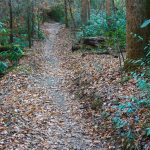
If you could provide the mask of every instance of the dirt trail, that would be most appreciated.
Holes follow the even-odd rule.
[[[50,136],[49,137],[50,140],[52,144],[51,147],[53,149],[69,149],[78,150],[99,149],[101,148],[97,147],[93,144],[92,145],[92,140],[88,135],[86,136],[84,132],[84,126],[83,122],[79,119],[82,119],[81,116],[74,116],[72,115],[74,107],[78,104],[73,103],[68,93],[64,91],[63,86],[66,74],[69,73],[67,70],[63,70],[63,68],[61,68],[61,64],[63,63],[61,57],[63,56],[59,56],[56,50],[57,42],[55,41],[57,35],[63,27],[60,25],[56,23],[52,24],[45,25],[48,27],[46,30],[49,36],[46,40],[44,47],[43,56],[46,60],[46,66],[45,70],[47,70],[44,75],[45,77],[44,82],[47,87],[50,98],[51,97],[53,107],[58,114],[57,116],[53,116],[51,121],[53,120],[55,123],[55,125],[49,126],[48,132]],[[74,117],[80,117],[78,120]],[[63,45],[61,45],[62,50],[63,49]],[[47,75],[47,71],[49,72]],[[56,45],[53,44],[55,43]]]
[[[64,27],[57,23],[46,23],[43,27],[47,35],[46,41],[40,44],[36,44],[34,48],[33,46],[34,51],[29,58],[30,64],[29,66],[33,69],[31,74],[26,74],[24,67],[19,73],[19,71],[8,74],[1,82],[1,87],[7,86],[8,88],[2,91],[0,96],[3,100],[2,104],[3,116],[5,115],[5,117],[2,121],[2,125],[3,129],[1,133],[1,140],[0,145],[2,149],[9,150],[13,149],[18,150],[101,150],[101,145],[100,141],[96,137],[92,137],[91,133],[85,128],[86,124],[82,118],[82,113],[79,107],[80,107],[77,101],[73,101],[69,93],[65,89],[65,79],[66,75],[71,73],[60,66],[64,63],[62,58],[64,54],[62,54],[55,49],[66,49],[64,44],[66,36],[62,37],[62,41],[57,37],[63,29]]]

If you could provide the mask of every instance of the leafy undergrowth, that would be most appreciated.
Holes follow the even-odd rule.
[[[84,116],[90,122],[93,127],[93,132],[97,133],[105,143],[105,149],[150,149],[149,141],[150,143],[149,132],[150,121],[149,119],[150,114],[149,105],[143,105],[138,108],[139,105],[135,102],[141,98],[140,91],[137,87],[137,83],[130,73],[125,73],[122,74],[119,65],[119,61],[118,59],[108,55],[89,55],[83,56],[80,51],[72,54],[69,60],[62,66],[66,67],[74,73],[68,77],[68,85],[70,92],[74,94],[75,99],[78,98],[81,103],[81,107],[84,111]],[[69,83],[72,82],[72,84]]]

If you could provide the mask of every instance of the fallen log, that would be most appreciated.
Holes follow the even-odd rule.
[[[101,44],[105,42],[105,38],[103,37],[88,37],[86,38],[81,39],[81,43],[83,43],[85,45],[93,46],[94,47],[98,47],[100,43]]]
[[[82,39],[72,46],[72,52],[76,51],[83,48],[85,46],[90,46],[96,48],[98,48],[100,44],[104,44],[105,40],[105,38],[103,37],[85,37],[87,38],[82,38]]]
[[[114,58],[118,58],[118,55],[116,54],[114,54],[108,51],[104,51],[106,52],[86,52],[81,55],[81,57],[86,57],[88,55],[110,55],[114,57]]]

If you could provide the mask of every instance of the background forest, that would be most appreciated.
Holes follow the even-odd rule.
[[[44,28],[45,23],[51,24],[57,22],[61,25],[65,25],[65,29],[70,33],[67,37],[71,43],[70,53],[68,61],[63,65],[75,75],[67,80],[71,82],[69,86],[70,92],[74,94],[76,99],[80,100],[85,116],[91,116],[95,132],[113,146],[107,147],[107,149],[137,149],[146,150],[150,149],[150,4],[149,0],[62,0],[0,0],[0,75],[3,81],[4,76],[12,71],[19,66],[21,60],[28,56],[28,52],[34,49],[35,43],[41,42],[45,42],[49,33]],[[64,50],[67,44],[63,43]],[[107,89],[105,95],[102,91]],[[88,63],[95,64],[90,66]],[[60,55],[64,55],[63,51]],[[100,68],[100,63],[103,63]],[[104,62],[97,62],[104,60]]]

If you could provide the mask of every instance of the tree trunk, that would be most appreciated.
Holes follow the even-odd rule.
[[[32,38],[34,38],[35,28],[35,16],[34,12],[35,4],[34,0],[32,2]]]
[[[88,19],[90,20],[90,15],[91,5],[90,0],[88,0],[88,5],[87,3],[88,7],[87,5],[88,9],[88,13],[87,11],[88,15]]]
[[[32,27],[31,23],[32,19],[31,14],[31,8],[30,3],[28,3],[27,10],[27,24],[28,32],[28,36],[29,48],[31,48],[32,44]],[[29,0],[29,2],[30,2],[30,1]]]
[[[144,49],[145,46],[147,41],[150,36],[150,29],[149,27],[142,29],[140,27],[142,23],[146,20],[150,19],[150,1],[148,0],[126,0],[127,16],[127,35],[126,37],[127,45],[126,49],[127,53],[127,59],[135,59],[133,60],[139,59],[145,56],[146,52]],[[131,35],[131,33],[136,34],[144,38],[144,41],[140,40],[140,41],[133,37],[133,35]]]
[[[68,13],[67,4],[67,0],[64,0],[64,4],[65,16],[65,24],[67,28],[68,26]]]
[[[13,1],[9,0],[9,6],[10,20],[9,22],[10,26],[10,43],[13,43],[13,17],[12,6],[12,2]]]
[[[69,6],[70,15],[74,26],[74,28],[76,28],[76,24],[75,21],[72,10],[71,2],[72,1],[68,0]]]
[[[82,7],[81,10],[82,8],[81,15],[81,19],[83,24],[86,24],[87,22],[90,17],[90,0],[82,0],[81,3]]]
[[[104,11],[105,9],[105,0],[101,0],[100,3],[100,11]]]
[[[114,5],[114,0],[106,0],[106,9],[107,21],[108,27],[111,27],[112,22],[111,15],[112,17],[112,12],[114,8],[113,9]]]

